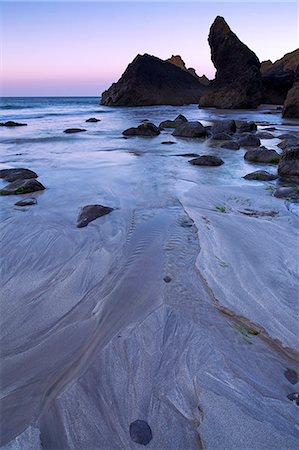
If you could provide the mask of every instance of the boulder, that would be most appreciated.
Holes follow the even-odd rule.
[[[132,441],[142,445],[147,445],[152,439],[152,432],[150,427],[147,422],[146,422],[142,420],[136,420],[130,424],[129,431]]]
[[[160,129],[167,128],[175,128],[184,123],[188,122],[185,116],[181,115],[178,115],[175,120],[170,120],[162,121],[159,126]]]
[[[11,127],[16,127],[27,126],[27,124],[25,123],[20,123],[12,121],[6,121],[8,122],[0,123],[0,126]]]
[[[82,208],[78,217],[77,223],[77,227],[80,228],[85,227],[92,221],[100,217],[108,214],[113,211],[113,208],[95,204],[97,205],[89,205],[85,206]]]
[[[284,150],[280,158],[278,166],[278,175],[281,177],[294,177],[299,178],[299,145],[298,145],[288,149]]]
[[[280,143],[276,145],[283,150],[294,147],[294,146],[298,145],[299,142],[297,138],[288,138],[290,139],[285,139],[280,142]]]
[[[225,120],[221,121],[217,121],[212,125],[211,130],[211,132],[214,136],[214,134],[223,133],[234,133],[236,130],[236,124],[234,120]]]
[[[243,147],[251,147],[249,146],[257,147],[261,145],[261,141],[260,140],[256,135],[252,134],[248,134],[239,138],[238,141],[239,145]]]
[[[277,175],[271,174],[269,172],[261,170],[257,170],[244,176],[243,178],[249,180],[268,181],[272,181],[278,178]]]
[[[299,49],[296,50],[285,55],[280,59],[273,63],[270,61],[261,62],[261,68],[263,91],[263,95],[262,102],[270,104],[283,104],[286,98],[288,91],[291,89],[294,82],[296,68],[299,63]]]
[[[227,133],[221,132],[223,133],[217,133],[212,135],[212,140],[228,141],[232,139],[231,136]]]
[[[256,131],[257,130],[257,126],[255,122],[251,121],[235,121],[236,127],[237,132],[241,133],[248,132]]]
[[[157,126],[150,122],[144,122],[137,127],[133,127],[126,130],[122,133],[125,136],[136,136],[149,137],[156,136],[160,134],[160,130]]]
[[[70,128],[65,130],[64,129],[64,133],[70,134],[74,133],[78,133],[87,131],[86,129],[74,128]]]
[[[95,118],[93,117],[88,119],[84,122],[91,123],[96,123],[102,120]]]
[[[256,136],[261,139],[273,139],[274,137],[272,133],[265,131],[260,131],[256,133]]]
[[[217,16],[211,27],[208,40],[211,48],[211,53],[212,61],[216,69],[216,74],[215,78],[206,89],[199,101],[201,107],[213,107],[231,109],[242,109],[255,108],[261,103],[262,86],[260,70],[260,62],[254,53],[243,43],[239,39],[231,30],[223,17]]]
[[[4,169],[0,170],[0,178],[2,178],[7,182],[11,182],[15,181],[19,179],[26,179],[37,178],[38,176],[35,172],[29,169],[23,168],[13,168],[11,169]]]
[[[205,88],[195,76],[171,63],[147,54],[144,55],[138,55],[127,68],[122,76],[117,83],[113,83],[111,87],[106,91],[102,93],[101,104],[109,106],[139,106],[162,105],[180,105],[198,103],[201,95]]]
[[[199,138],[204,137],[208,134],[204,126],[199,122],[187,122],[180,125],[176,128],[172,134],[174,136],[190,138]]]
[[[245,160],[251,161],[252,162],[277,164],[278,163],[280,159],[280,155],[274,150],[262,148],[257,148],[259,149],[251,149],[246,152],[244,156]]]
[[[40,182],[35,179],[31,178],[32,179],[19,179],[7,185],[2,189],[0,191],[0,195],[14,195],[25,194],[42,190],[46,189],[45,188]]]
[[[227,141],[223,142],[220,146],[222,148],[234,150],[238,150],[240,149],[240,145],[237,142],[233,141]]]
[[[299,64],[296,71],[294,86],[289,90],[283,107],[282,116],[285,118],[299,118]]]
[[[224,162],[220,157],[209,155],[202,155],[189,161],[190,164],[204,166],[219,166],[225,163]]]

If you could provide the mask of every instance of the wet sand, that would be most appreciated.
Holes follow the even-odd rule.
[[[20,164],[20,158],[10,156],[17,147],[28,155],[20,157],[22,164],[37,170],[47,190],[36,196],[38,204],[27,208],[15,208],[13,198],[2,198],[2,263],[1,343],[2,419],[1,436],[4,449],[104,449],[139,448],[129,437],[129,424],[136,419],[147,420],[154,436],[147,448],[179,449],[214,448],[296,449],[298,440],[298,407],[286,397],[297,389],[283,375],[287,367],[297,370],[296,314],[298,314],[296,269],[298,245],[298,218],[288,210],[284,201],[273,198],[265,183],[238,181],[252,165],[243,162],[243,150],[236,152],[215,148],[208,150],[225,158],[225,166],[210,169],[191,167],[187,160],[174,154],[207,149],[204,142],[180,141],[174,146],[159,145],[169,132],[151,140],[120,140],[120,134],[127,119],[111,118],[98,135],[68,140],[49,147],[49,143],[10,144],[4,159],[6,165]],[[83,229],[76,229],[76,219],[80,206],[98,202],[116,208],[112,213],[93,222]],[[276,217],[253,217],[242,213],[246,208],[262,211],[279,211]],[[261,334],[249,334],[241,324],[249,323]],[[226,213],[220,213],[216,206],[228,208]]]

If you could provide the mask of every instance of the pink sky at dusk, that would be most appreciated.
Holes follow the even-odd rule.
[[[188,67],[194,67],[199,75],[205,74],[212,79],[215,69],[210,59],[210,50],[207,41],[210,26],[217,14],[224,16],[233,31],[255,52],[261,61],[267,59],[275,60],[298,47],[298,4],[293,2],[208,2],[196,1],[188,3],[172,2],[85,2],[12,2],[4,1],[1,5],[2,74],[1,90],[3,96],[78,95],[98,95],[112,83],[118,79],[128,64],[139,53],[149,53],[164,59],[174,54],[180,54]]]

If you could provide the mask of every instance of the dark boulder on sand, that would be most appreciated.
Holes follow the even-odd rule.
[[[16,127],[27,126],[27,124],[25,123],[20,123],[12,121],[6,121],[8,122],[0,123],[0,126],[11,127]]]
[[[19,179],[7,185],[2,189],[0,191],[0,195],[17,195],[29,193],[44,190],[45,188],[40,182],[35,179],[31,178],[32,179]]]
[[[121,133],[125,136],[136,136],[149,137],[156,136],[160,134],[160,130],[157,126],[150,122],[144,122],[137,127],[133,127],[126,130]]]
[[[150,427],[147,422],[146,422],[142,420],[136,420],[130,424],[129,431],[131,439],[135,442],[142,445],[147,445],[152,439],[152,432]]]
[[[78,133],[87,131],[86,129],[74,128],[70,128],[65,130],[64,129],[64,133],[70,134],[74,133]]]
[[[173,120],[169,120],[163,121],[159,124],[159,128],[161,129],[166,128],[175,128],[184,123],[188,122],[188,121],[185,116],[181,115],[179,115]]]
[[[200,99],[200,107],[213,107],[231,109],[240,109],[255,108],[260,104],[262,87],[260,69],[260,63],[256,55],[243,43],[239,39],[231,30],[223,17],[217,16],[211,27],[208,40],[211,48],[211,53],[212,61],[217,71],[215,79],[208,86]]]
[[[102,93],[101,104],[109,106],[139,106],[162,105],[180,105],[198,103],[201,95],[205,88],[195,76],[171,63],[150,55],[145,54],[143,55],[138,55],[127,68],[117,83],[113,83],[109,89]]]
[[[220,157],[209,155],[202,155],[189,161],[189,163],[193,165],[208,166],[219,166],[225,163],[224,162]]]
[[[278,163],[280,159],[280,155],[274,150],[263,148],[258,148],[256,149],[251,149],[246,152],[244,156],[244,159],[252,162],[263,163],[276,164]]]
[[[204,126],[199,122],[186,122],[177,127],[172,134],[173,136],[191,138],[199,138],[206,137],[207,133],[207,132]]]
[[[257,170],[244,176],[243,178],[249,180],[268,181],[272,181],[278,178],[277,175],[271,174],[269,172],[261,170]]]
[[[80,228],[85,227],[92,221],[100,217],[108,214],[113,211],[113,208],[105,206],[99,205],[87,205],[82,208],[78,217],[77,223],[77,227]]]
[[[278,166],[278,175],[281,177],[287,178],[289,177],[293,178],[294,177],[299,179],[299,145],[298,145],[291,148],[284,150],[280,158]]]
[[[4,169],[0,170],[0,178],[3,178],[6,182],[11,182],[15,181],[19,179],[26,179],[37,178],[38,176],[35,172],[29,169],[25,168],[13,168],[11,169]]]

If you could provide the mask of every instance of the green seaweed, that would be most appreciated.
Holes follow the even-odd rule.
[[[246,343],[247,342],[248,344],[252,344],[251,340],[252,336],[257,336],[261,333],[260,332],[253,329],[254,328],[249,328],[244,325],[242,325],[235,323],[233,326],[233,328],[239,332]]]
[[[220,258],[216,256],[216,260],[217,259],[220,266],[224,268],[230,267],[229,266],[229,264],[228,264],[224,261],[220,259]]]
[[[216,206],[215,209],[219,212],[223,213],[227,213],[228,212],[226,208],[227,207],[221,206]]]

